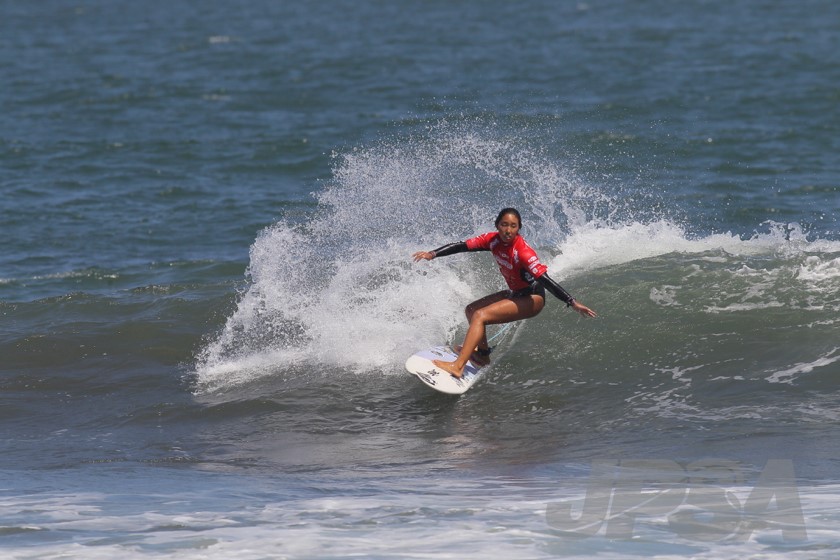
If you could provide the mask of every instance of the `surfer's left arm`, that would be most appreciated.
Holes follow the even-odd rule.
[[[576,300],[561,286],[549,276],[547,272],[535,279],[553,295],[565,303],[570,307],[585,317],[597,317],[596,313],[585,305]]]

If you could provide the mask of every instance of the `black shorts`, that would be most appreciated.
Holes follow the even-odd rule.
[[[537,295],[545,299],[546,295],[546,291],[543,285],[536,282],[528,287],[517,290],[508,290],[508,295],[506,296],[510,299],[515,299],[515,298],[533,295]]]

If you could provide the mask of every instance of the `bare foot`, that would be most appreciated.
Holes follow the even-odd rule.
[[[463,367],[460,370],[455,367],[455,362],[445,362],[438,360],[433,360],[432,363],[436,366],[446,371],[456,378],[461,378],[463,374]]]
[[[477,348],[470,356],[469,360],[476,366],[480,368],[490,364],[489,352],[488,354],[481,354]],[[463,346],[459,345],[454,347],[455,352],[459,354]]]

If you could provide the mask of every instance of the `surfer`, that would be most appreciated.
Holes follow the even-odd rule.
[[[467,361],[471,360],[479,366],[488,364],[491,351],[486,332],[486,325],[508,323],[536,316],[544,307],[546,290],[585,317],[597,317],[595,312],[576,300],[547,274],[547,267],[540,262],[535,252],[520,234],[522,225],[520,212],[513,208],[503,208],[495,221],[496,230],[459,242],[448,244],[432,251],[420,251],[413,254],[414,262],[470,251],[491,251],[507,284],[509,289],[486,296],[469,304],[465,310],[469,325],[463,346],[455,348],[459,353],[455,362],[432,361],[435,365],[456,377],[461,377]]]

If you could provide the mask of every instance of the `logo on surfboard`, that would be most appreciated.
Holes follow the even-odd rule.
[[[430,370],[429,372],[417,372],[416,375],[422,379],[427,383],[431,385],[436,385],[435,381],[434,376],[436,376],[438,372],[434,370]]]

